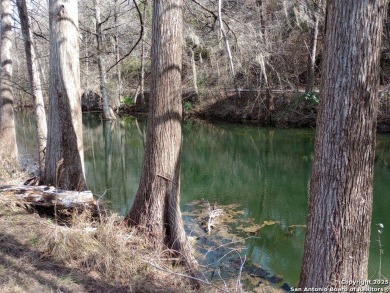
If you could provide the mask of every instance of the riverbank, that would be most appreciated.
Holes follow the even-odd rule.
[[[207,90],[198,95],[192,92],[183,92],[183,104],[184,116],[189,119],[198,118],[213,122],[213,121],[235,123],[257,126],[270,126],[282,128],[314,128],[316,124],[317,110],[319,102],[319,95],[318,91],[308,94],[301,90],[293,91],[283,91],[275,90],[270,93],[265,91],[251,90],[234,90],[223,89],[219,90]],[[385,133],[390,133],[390,97],[387,90],[381,88],[378,111],[378,132]],[[139,113],[146,113],[148,108],[149,93],[145,93],[145,101],[140,101],[139,97],[135,104],[123,104],[118,112],[123,115]]]
[[[169,257],[163,251],[160,255],[150,245],[147,240],[135,230],[124,225],[121,217],[115,214],[106,215],[94,219],[87,211],[81,214],[73,213],[65,218],[57,215],[40,214],[25,202],[21,201],[11,192],[0,192],[0,292],[9,292],[137,292],[246,292],[237,285],[237,276],[225,279],[201,282],[199,291],[193,289],[184,267],[175,265]],[[267,281],[261,281],[259,286],[252,292],[283,292],[283,290],[267,285]],[[21,184],[22,179],[15,176],[7,179],[15,184]]]
[[[162,255],[156,254],[142,235],[138,235],[134,230],[122,224],[121,218],[114,214],[93,219],[87,211],[81,214],[74,213],[65,219],[59,216],[40,214],[27,203],[17,197],[11,192],[0,191],[0,292],[39,292],[43,293],[60,292],[181,292],[193,292],[189,278],[171,277],[178,273],[185,273],[181,267],[173,267],[172,263],[163,259]],[[31,171],[27,166],[27,170],[7,173],[4,169],[0,170],[0,185],[22,185]],[[157,270],[154,266],[163,268],[172,273]]]
[[[132,230],[121,225],[121,219],[114,215],[105,218],[100,222],[90,220],[86,214],[72,217],[69,222],[63,223],[58,219],[47,217],[42,217],[38,214],[29,212],[23,205],[14,200],[11,195],[2,192],[0,202],[0,260],[0,292],[193,292],[189,280],[185,278],[173,277],[175,273],[184,273],[178,268],[174,268],[170,263],[162,260],[164,256],[155,254],[146,241]],[[171,274],[155,269],[151,264],[175,272]]]
[[[247,90],[223,89],[209,89],[197,94],[190,90],[184,91],[182,96],[183,114],[186,119],[200,119],[211,122],[220,122],[242,124],[256,126],[268,126],[282,128],[315,128],[319,101],[319,95],[318,88],[315,92],[307,94],[303,89],[291,90],[274,90],[270,92],[263,90],[245,89]],[[141,100],[140,95],[135,100],[134,97],[137,91],[133,90],[123,100],[118,112],[120,116],[146,114],[148,111],[150,92],[144,92],[144,100]],[[377,129],[379,133],[390,133],[390,89],[381,86],[379,97],[377,123]],[[82,95],[82,109],[86,112],[98,112],[102,111],[102,101],[100,95],[94,92],[90,92]],[[32,108],[32,105],[27,103],[17,103],[17,108],[21,109]]]

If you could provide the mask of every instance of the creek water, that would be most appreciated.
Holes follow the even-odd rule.
[[[181,205],[184,212],[192,211],[191,201],[202,199],[221,206],[237,203],[243,212],[239,215],[243,220],[250,219],[259,224],[268,221],[274,221],[278,223],[264,227],[255,238],[248,238],[245,243],[244,253],[252,263],[260,265],[271,274],[276,274],[291,286],[298,282],[303,252],[305,228],[300,226],[305,224],[306,220],[308,200],[308,187],[314,147],[314,129],[287,129],[259,128],[236,125],[183,122],[183,143],[181,177]],[[137,190],[141,168],[144,145],[145,120],[128,117],[115,123],[103,123],[97,114],[84,114],[83,119],[84,128],[85,164],[88,185],[97,197],[106,201],[111,208],[124,215],[130,208]],[[389,215],[390,204],[390,135],[378,135],[375,165],[374,200],[369,271],[370,279],[377,279],[380,266],[382,275],[390,278],[390,219]],[[17,130],[19,149],[22,155],[28,157],[34,152],[35,143],[34,134],[35,128],[30,114],[17,113]],[[385,252],[380,256],[378,226],[379,222],[385,226],[379,240]]]

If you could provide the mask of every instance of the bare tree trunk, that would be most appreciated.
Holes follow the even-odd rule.
[[[317,48],[319,29],[319,22],[320,18],[317,11],[314,11],[314,26],[312,29],[311,39],[310,46],[310,52],[308,58],[307,76],[306,89],[306,93],[310,93],[313,92],[314,85],[315,71],[315,64],[316,60]],[[318,1],[318,6],[321,7],[322,3],[322,1]]]
[[[143,105],[145,102],[145,94],[144,96],[145,90],[145,43],[143,39],[142,38],[141,49],[141,67],[140,86],[140,94],[141,104]],[[144,38],[144,37],[145,36],[141,37]],[[135,99],[137,98],[136,96]]]
[[[148,4],[148,0],[144,0],[143,5],[143,21],[141,22],[143,26],[143,32],[141,42],[141,64],[140,83],[140,104],[143,105],[145,104],[145,94],[144,96],[145,88],[145,39],[144,41],[146,32],[145,29],[146,29],[145,25],[146,13],[146,9]],[[135,99],[137,99],[137,96],[135,96]]]
[[[115,120],[116,118],[115,114],[111,107],[110,102],[110,98],[108,92],[107,82],[106,77],[106,71],[103,58],[103,44],[101,24],[100,9],[100,0],[94,0],[95,8],[96,33],[97,49],[97,60],[99,73],[100,83],[100,88],[102,96],[103,104],[103,118],[107,120]]]
[[[14,114],[14,98],[12,88],[12,60],[11,56],[12,40],[12,6],[10,0],[1,0],[1,54],[0,59],[1,63],[0,84],[0,156],[2,160],[6,160],[11,163],[7,168],[16,167],[18,163],[18,151],[16,142],[16,138]]]
[[[180,177],[181,127],[182,112],[181,97],[182,41],[182,0],[155,0],[153,8],[152,55],[152,77],[151,100],[148,120],[145,152],[139,188],[133,205],[127,217],[128,223],[145,229],[157,248],[161,249],[164,244],[177,252],[194,268],[198,265],[191,252],[191,248],[187,241],[180,210]]]
[[[327,4],[326,45],[322,76],[321,103],[318,117],[315,153],[310,188],[310,200],[304,258],[299,287],[333,288],[349,287],[340,280],[366,280],[369,253],[373,182],[373,168],[375,152],[377,100],[378,96],[379,66],[382,29],[386,0],[365,1],[347,0],[343,1],[329,0]]]
[[[59,177],[62,164],[62,141],[61,130],[57,92],[57,79],[53,76],[57,69],[57,64],[56,57],[52,48],[50,54],[49,69],[50,73],[49,80],[50,83],[49,88],[49,109],[47,141],[44,175],[41,183],[48,185],[58,186]],[[49,16],[50,38],[51,47],[53,47],[56,37],[54,29],[55,8],[55,4],[53,0],[49,0]]]
[[[193,82],[194,90],[197,95],[199,94],[198,90],[197,81],[197,74],[195,58],[195,54],[193,48],[190,48],[191,58],[192,72],[193,78]]]
[[[26,0],[17,0],[16,3],[19,13],[22,32],[24,37],[26,58],[27,67],[29,75],[33,98],[35,114],[35,122],[37,131],[38,141],[39,160],[40,176],[43,176],[44,172],[47,132],[47,128],[46,115],[43,95],[39,70],[39,66],[37,60],[33,43],[33,39],[27,7]]]
[[[234,79],[235,75],[235,71],[234,66],[233,59],[229,43],[226,32],[223,25],[222,14],[222,0],[218,0],[218,17],[220,29],[221,34],[225,43],[228,59],[230,71],[232,79]]]
[[[118,0],[115,0],[114,16],[115,34],[114,38],[115,44],[115,59],[118,66],[116,66],[117,84],[118,88],[117,91],[117,95],[113,102],[115,111],[116,110],[117,112],[120,106],[120,105],[122,93],[122,82],[121,67],[120,60],[119,36],[119,24],[118,22],[120,10],[120,2],[118,5]]]
[[[51,37],[50,42],[51,46],[50,53],[50,105],[50,115],[48,145],[48,152],[46,160],[45,180],[47,180],[46,184],[55,184],[61,188],[72,190],[82,190],[86,189],[86,183],[84,173],[84,164],[83,145],[80,92],[79,49],[78,14],[78,5],[77,0],[49,0],[51,17],[50,21]],[[61,136],[60,141],[57,136]]]
[[[259,53],[258,60],[261,70],[263,82],[266,91],[265,102],[266,109],[265,118],[265,122],[268,126],[272,124],[272,118],[274,110],[274,100],[268,78],[267,69],[267,62],[265,54],[268,48],[268,41],[266,27],[265,14],[265,10],[263,0],[258,3],[259,10],[260,26],[260,38],[261,52]]]

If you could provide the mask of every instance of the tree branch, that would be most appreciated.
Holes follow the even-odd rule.
[[[42,34],[36,33],[38,32],[33,32],[33,34],[36,38],[37,37],[41,38],[49,42],[49,39],[45,38],[47,37]]]
[[[142,39],[143,38],[144,30],[144,23],[141,12],[140,11],[137,3],[136,0],[133,0],[135,6],[139,17],[141,28],[138,40],[136,42],[129,52],[127,53],[121,58],[117,61],[111,66],[110,66],[106,72],[108,73],[108,72],[122,61],[131,54],[134,49],[135,49]]]

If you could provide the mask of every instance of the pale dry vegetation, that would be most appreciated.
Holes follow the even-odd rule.
[[[2,184],[6,182],[8,183],[12,183],[19,182],[21,177],[27,177],[25,169],[21,170],[17,163],[13,160],[5,156],[1,155],[0,156],[0,184]]]
[[[0,266],[0,292],[191,292],[190,282],[184,278],[173,277],[166,273],[158,271],[147,263],[152,260],[160,266],[175,271],[170,262],[162,260],[163,256],[155,254],[146,241],[131,229],[121,225],[121,219],[115,215],[109,216],[99,221],[91,221],[89,215],[73,216],[69,225],[58,225],[55,218],[44,218],[35,213],[31,213],[19,202],[5,194],[1,194],[0,205]]]
[[[14,196],[3,192],[0,197],[0,292],[159,292],[195,292],[183,266],[176,265],[180,260],[172,260],[166,250],[158,255],[142,235],[137,234],[135,230],[122,224],[122,218],[115,214],[94,219],[86,212],[80,215],[74,214],[65,220],[59,217],[41,216],[23,202],[16,200]],[[202,283],[198,292],[244,292],[242,288],[237,289],[237,279],[234,277],[228,280],[217,280],[210,284]],[[281,290],[267,286],[262,286],[255,292],[281,292]]]

